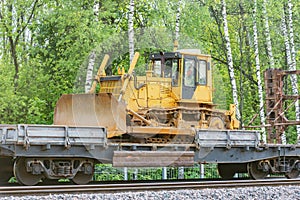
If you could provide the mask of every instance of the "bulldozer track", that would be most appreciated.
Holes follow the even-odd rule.
[[[193,142],[194,138],[195,137],[187,136],[179,136],[181,135],[173,136],[173,137],[169,135],[165,135],[164,137],[157,137],[145,138],[145,143],[150,144],[150,143],[157,144],[166,144],[170,143],[175,144],[191,144]]]

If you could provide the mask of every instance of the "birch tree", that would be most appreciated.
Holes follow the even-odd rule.
[[[260,112],[260,119],[262,127],[262,133],[263,131],[262,139],[265,143],[266,141],[266,134],[264,124],[265,126],[265,117],[264,106],[263,91],[261,79],[261,73],[260,64],[259,53],[258,40],[257,21],[257,0],[254,0],[253,19],[253,26],[254,40],[255,58],[256,68],[256,72],[258,87],[259,104]]]
[[[85,85],[85,93],[88,93],[90,90],[92,85],[93,79],[93,73],[96,56],[96,54],[95,50],[93,50],[90,55],[89,58],[87,69]],[[98,24],[99,20],[98,21],[99,13],[99,2],[97,1],[94,2],[93,11],[95,16],[95,20]]]
[[[232,54],[231,49],[230,40],[228,28],[227,19],[226,6],[226,2],[225,0],[221,0],[222,8],[222,12],[224,31],[224,39],[226,44],[227,62],[230,79],[231,84],[232,88],[232,94],[234,103],[236,106],[236,113],[237,119],[240,119],[240,115],[238,98],[237,89],[233,64]]]
[[[291,0],[288,0],[287,8],[288,10],[288,21],[287,25],[288,23],[289,33],[290,42],[291,56],[291,65],[292,69],[296,70],[296,54],[294,40],[294,34],[293,25],[293,21],[292,16],[293,18],[292,9],[292,5],[293,7]]]
[[[272,46],[270,34],[269,22],[267,10],[267,6],[266,6],[268,2],[267,1],[269,0],[263,0],[263,4],[262,15],[264,22],[264,34],[266,38],[267,54],[269,59],[270,67],[273,68],[275,67],[273,54],[272,50]]]
[[[130,0],[129,6],[128,21],[128,35],[129,43],[129,47],[130,63],[133,59],[134,55],[134,21],[133,23],[134,17],[134,6],[135,8],[134,0]]]
[[[174,47],[174,51],[178,48],[178,44],[180,33],[180,20],[181,8],[182,0],[179,0],[178,2],[178,6],[176,15],[175,30],[175,36]]]
[[[292,8],[293,6],[291,0],[288,0],[287,8],[288,20],[287,22],[289,31],[288,37],[289,35],[290,53],[290,57],[291,55],[290,61],[289,70],[296,70],[296,54],[294,40],[293,20]],[[298,88],[297,81],[297,77],[298,76],[295,75],[291,76],[292,86],[292,90],[294,95],[298,95]],[[300,113],[299,102],[298,98],[295,102],[295,104],[296,120],[299,121],[300,119]],[[300,125],[297,125],[297,133],[299,139],[300,133]]]
[[[96,0],[94,3],[93,8],[94,16],[95,14],[96,18],[95,17],[96,21],[99,21],[99,14],[100,4],[99,6],[100,2],[101,1]]]
[[[290,48],[289,39],[287,31],[286,22],[285,17],[286,17],[284,12],[283,12],[281,24],[282,34],[283,34],[285,46],[286,60],[288,68],[290,68],[291,64],[291,59]],[[284,132],[281,137],[282,143],[285,144],[286,142],[286,136]],[[292,88],[293,87],[294,79],[293,81],[293,76],[290,76],[292,84]]]
[[[95,62],[96,54],[94,50],[93,50],[89,57],[88,65],[87,70],[86,76],[85,89],[85,93],[88,93],[91,87],[93,80],[93,71]]]
[[[288,69],[289,70],[295,70],[292,65],[291,50],[289,38],[288,32],[286,24],[286,16],[284,11],[283,13],[281,25],[282,32],[284,39],[285,48],[286,58]],[[298,95],[297,83],[297,79],[296,75],[290,75],[290,78],[292,86],[292,91],[294,95]],[[281,140],[282,138],[282,143],[286,143],[285,133],[284,135],[283,133]],[[295,106],[296,113],[299,112],[299,105],[298,107],[296,103]],[[298,101],[295,102],[298,103]],[[298,134],[298,129],[297,132]],[[297,118],[297,115],[296,116]]]
[[[180,32],[180,20],[181,8],[182,0],[179,0],[178,2],[178,6],[176,14],[175,29],[175,36],[174,47],[174,51],[176,51],[179,45],[178,42],[179,42]],[[178,170],[178,178],[180,179],[184,179],[184,167],[179,167]]]
[[[135,8],[134,0],[130,0],[129,6],[128,21],[128,31],[129,49],[130,63],[131,63],[134,57],[134,21],[133,23],[134,17],[134,6]],[[127,167],[123,168],[125,176],[124,174],[124,178],[126,181],[127,179]],[[134,173],[135,179],[137,175],[137,170],[136,168]]]

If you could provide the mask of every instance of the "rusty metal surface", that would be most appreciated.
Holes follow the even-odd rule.
[[[100,94],[78,94],[62,95],[58,101],[55,109],[54,118],[54,125],[91,126],[102,126],[107,129],[108,133],[112,133],[120,131],[125,133],[126,129],[126,116],[125,105],[117,101],[111,94],[107,93]]]
[[[193,166],[194,164],[194,152],[192,151],[146,151],[148,152],[142,151],[116,151],[114,152],[113,161],[113,166],[116,167],[154,167],[177,166]]]
[[[267,113],[266,117],[267,123],[266,128],[268,135],[267,139],[269,143],[281,143],[281,137],[282,133],[286,130],[287,126],[295,125],[299,124],[299,121],[289,120],[286,115],[288,110],[294,107],[296,100],[300,98],[300,95],[295,95],[285,94],[285,88],[287,88],[287,79],[286,81],[287,76],[296,75],[300,75],[300,70],[289,71],[285,70],[277,69],[269,69],[264,72],[265,83],[266,99],[266,113]],[[295,100],[291,103],[286,102],[290,100]]]

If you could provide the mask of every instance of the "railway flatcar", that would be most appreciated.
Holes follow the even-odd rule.
[[[104,71],[108,56],[103,60],[90,93],[86,94],[70,94],[62,95],[58,101],[55,109],[53,125],[30,125],[26,124],[8,125],[0,125],[0,132],[1,139],[0,148],[0,182],[5,182],[14,175],[19,183],[25,185],[36,185],[42,180],[52,180],[67,178],[77,184],[86,184],[92,180],[95,163],[110,163],[117,167],[151,167],[174,166],[192,166],[196,163],[217,163],[219,173],[222,178],[229,179],[233,177],[235,173],[248,173],[254,179],[261,179],[272,173],[283,173],[288,178],[295,178],[299,176],[300,165],[299,160],[300,146],[268,143],[263,143],[259,131],[241,129],[240,124],[235,115],[235,105],[230,105],[228,110],[218,110],[212,100],[213,89],[211,57],[192,49],[173,52],[166,52],[154,53],[149,56],[149,64],[144,76],[135,76],[134,69],[140,53],[136,53],[127,73],[122,73],[122,69],[118,75],[106,76]],[[99,84],[99,91],[94,90]]]

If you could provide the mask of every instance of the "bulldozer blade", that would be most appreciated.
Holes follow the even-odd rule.
[[[62,95],[58,101],[55,108],[54,117],[54,125],[82,126],[102,126],[107,128],[108,133],[126,132],[126,107],[124,103],[118,102],[112,94],[108,93],[104,93],[102,94],[72,94]]]

